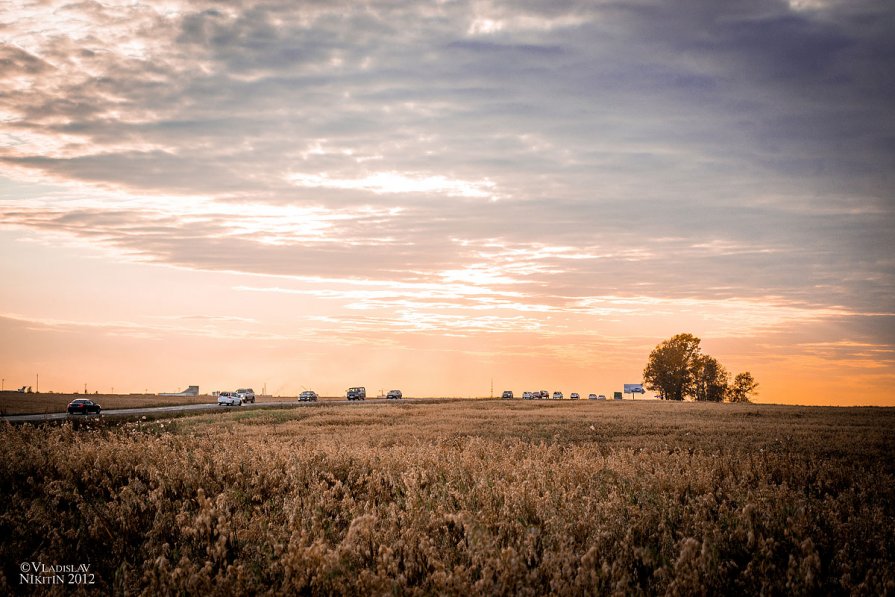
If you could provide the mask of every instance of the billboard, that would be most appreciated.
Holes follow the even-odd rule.
[[[624,393],[640,393],[644,395],[645,391],[642,384],[624,384]]]

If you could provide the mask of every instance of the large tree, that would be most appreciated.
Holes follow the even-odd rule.
[[[716,358],[703,354],[695,355],[693,360],[694,390],[694,398],[698,401],[722,402],[729,389],[730,376],[725,367]]]
[[[728,393],[730,402],[750,402],[750,395],[757,393],[755,390],[759,385],[749,371],[738,373]]]
[[[695,390],[694,362],[696,358],[700,356],[700,339],[690,334],[684,333],[675,336],[659,344],[651,353],[643,373],[644,384],[650,389],[658,391],[663,399],[676,400],[682,401],[684,397],[693,395]]]

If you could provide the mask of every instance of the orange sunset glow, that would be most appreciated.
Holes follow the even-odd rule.
[[[646,2],[642,10],[576,1],[538,8],[500,2],[226,5],[174,0],[158,3],[15,2],[0,15],[0,368],[4,389],[130,393],[176,391],[195,383],[204,392],[250,386],[284,396],[312,389],[325,396],[343,395],[346,387],[401,388],[406,396],[486,397],[506,389],[610,394],[642,379],[647,357],[659,342],[681,332],[692,333],[732,374],[749,370],[759,383],[757,402],[816,405],[895,405],[895,304],[893,286],[895,123],[890,96],[895,87],[885,50],[891,16],[868,28],[858,8],[834,2],[772,2],[746,6]]]

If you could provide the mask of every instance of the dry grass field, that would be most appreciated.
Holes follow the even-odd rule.
[[[463,401],[437,404],[348,405],[337,408],[237,411],[146,423],[70,422],[57,426],[0,425],[0,439],[7,453],[0,466],[0,549],[4,566],[0,592],[32,592],[20,583],[20,563],[89,564],[97,584],[84,591],[123,594],[562,594],[892,594],[895,584],[895,409],[834,409],[718,404]],[[70,593],[75,586],[51,586],[48,593]]]
[[[0,415],[64,413],[70,400],[78,398],[86,398],[97,402],[105,409],[128,408],[137,408],[155,406],[169,406],[187,404],[214,403],[215,399],[210,396],[203,395],[192,397],[163,397],[153,394],[80,394],[58,393],[38,393],[26,394],[14,392],[2,392],[0,396]]]
[[[37,414],[63,413],[71,400],[78,398],[87,398],[100,404],[103,409],[116,409],[197,404],[214,404],[218,398],[209,395],[187,396],[160,396],[156,394],[83,394],[57,393],[38,393],[26,394],[8,391],[0,393],[0,415]],[[258,396],[258,402],[297,402],[297,396]],[[344,397],[321,397],[320,401],[344,400]]]

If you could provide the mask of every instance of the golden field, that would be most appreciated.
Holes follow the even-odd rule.
[[[895,592],[895,410],[873,408],[840,409],[694,403],[463,401],[421,405],[412,402],[305,409],[230,411],[147,423],[80,420],[58,426],[0,425],[7,456],[0,465],[0,549],[4,566],[0,592],[24,591],[19,574],[20,563],[89,564],[97,584],[83,591],[123,594],[524,594],[883,594]],[[50,585],[44,592],[63,594],[79,587]]]
[[[78,398],[87,398],[100,404],[103,409],[117,409],[174,406],[192,404],[216,404],[217,397],[209,395],[187,396],[160,396],[156,394],[85,394],[63,393],[34,393],[26,394],[8,391],[0,393],[0,415],[41,414],[64,413],[69,402]],[[297,402],[297,396],[258,396],[257,402]],[[320,401],[346,400],[342,397],[319,397]]]

